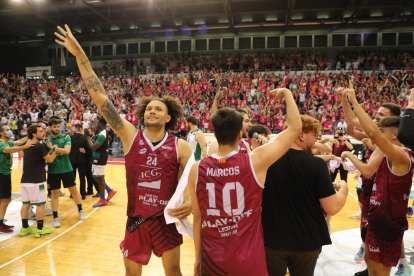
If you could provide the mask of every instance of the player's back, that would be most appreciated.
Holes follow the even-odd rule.
[[[178,184],[178,173],[179,169],[177,145],[177,139],[174,135],[166,133],[164,139],[154,146],[145,135],[145,130],[139,130],[134,139],[130,149],[125,155],[125,162],[127,183],[128,201],[127,215],[130,217],[142,217],[146,218],[159,216],[163,215],[163,211],[174,193]]]
[[[210,275],[267,275],[263,237],[263,230],[261,224],[261,209],[263,186],[258,182],[253,169],[250,155],[233,152],[222,158],[215,154],[199,162],[196,192],[201,214],[201,228],[202,260],[203,274]]]
[[[368,215],[368,221],[370,229],[375,233],[375,235],[385,240],[395,239],[401,236],[404,231],[408,229],[408,224],[406,216],[408,201],[412,183],[413,171],[413,165],[414,161],[412,155],[411,150],[404,148],[404,150],[410,159],[410,166],[406,174],[398,175],[390,170],[387,156],[384,157],[377,171],[372,190],[370,201],[370,207]]]

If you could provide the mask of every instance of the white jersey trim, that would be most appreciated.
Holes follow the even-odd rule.
[[[406,170],[408,171],[402,174],[397,174],[393,172],[389,166],[388,157],[389,156],[384,156],[386,157],[387,165],[388,168],[391,173],[396,176],[403,176],[407,174],[411,171],[411,159],[407,152],[404,151],[407,156],[409,157],[410,161],[410,165],[408,170]],[[403,149],[406,148],[404,149],[409,149],[407,148],[403,147]]]
[[[143,131],[143,136],[147,143],[150,147],[152,151],[154,151],[160,147],[164,144],[168,137],[168,133],[166,132],[165,131],[165,135],[161,142],[156,146],[154,147],[151,141],[146,137],[145,132],[145,128]]]
[[[261,184],[257,178],[256,174],[253,167],[252,159],[252,155],[250,153],[249,155],[249,160],[252,173],[256,181],[260,188],[264,189],[264,185]]]
[[[129,150],[125,153],[124,154],[125,157],[130,151],[135,142],[135,140],[137,136],[140,131],[141,130],[137,130],[137,131],[134,137],[133,142],[132,142]]]
[[[212,154],[211,157],[213,157],[215,159],[226,159],[238,153],[239,152],[233,151],[231,152],[225,156],[223,157],[218,156],[216,153]]]
[[[196,191],[198,183],[199,171],[199,167],[201,160],[200,160],[197,165],[197,175],[195,185],[195,191]]]
[[[175,137],[175,143],[176,149],[177,159],[178,164],[179,162],[178,147],[178,139],[179,138]],[[181,166],[180,167],[181,169]]]

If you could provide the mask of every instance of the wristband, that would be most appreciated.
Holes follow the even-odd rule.
[[[27,149],[27,144],[25,144],[24,147],[24,149]]]

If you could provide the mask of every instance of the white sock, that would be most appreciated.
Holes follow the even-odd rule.
[[[402,258],[399,260],[400,261],[398,262],[403,264],[408,265],[407,259],[406,258]]]

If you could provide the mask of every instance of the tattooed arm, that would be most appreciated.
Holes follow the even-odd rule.
[[[124,151],[127,152],[131,145],[137,131],[135,127],[125,119],[121,118],[110,99],[108,98],[101,82],[94,72],[86,55],[77,41],[74,37],[67,25],[65,25],[65,30],[58,26],[59,31],[64,35],[56,33],[55,34],[60,40],[56,39],[55,42],[67,48],[76,58],[81,75],[91,97],[97,106],[99,110],[115,133],[121,138],[123,145]]]

